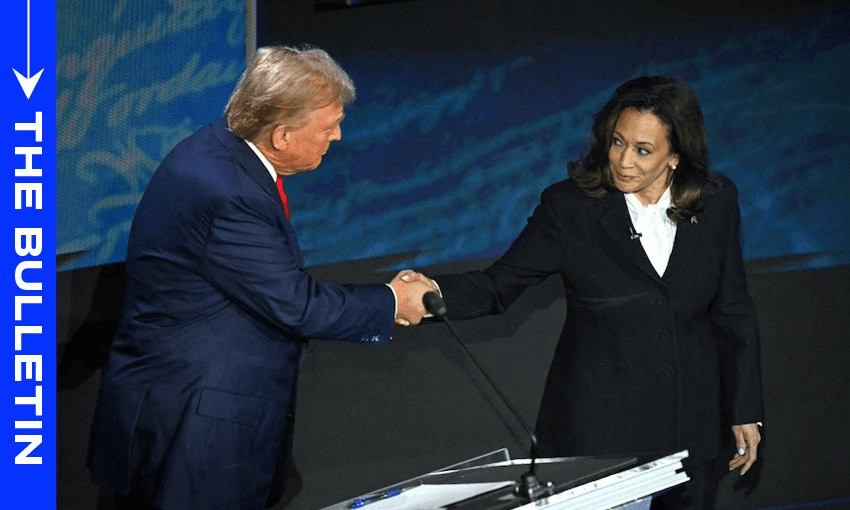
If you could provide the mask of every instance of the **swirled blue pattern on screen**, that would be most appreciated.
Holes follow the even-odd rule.
[[[184,0],[133,2],[126,0],[111,2],[60,0],[57,4],[57,211],[57,252],[72,259],[63,269],[122,261],[126,254],[127,233],[136,206],[156,166],[174,145],[200,127],[218,118],[245,63],[245,6],[243,0]]]
[[[657,32],[637,43],[633,38],[600,41],[556,39],[503,52],[412,53],[395,50],[346,53],[337,58],[358,86],[358,99],[347,111],[342,141],[333,145],[318,170],[287,179],[294,223],[309,266],[392,255],[391,267],[427,265],[497,257],[520,232],[545,186],[566,176],[566,164],[582,152],[593,116],[621,81],[643,74],[672,74],[686,79],[698,94],[706,116],[712,167],[732,177],[739,187],[742,209],[742,239],[746,259],[788,257],[783,269],[850,263],[850,167],[847,79],[850,75],[850,20],[846,13],[766,23],[730,23],[687,33]],[[165,50],[167,38],[151,44],[149,58],[108,57],[100,75],[116,74],[123,67],[144,68],[147,84],[139,89],[102,77],[92,95],[87,94],[85,78],[60,71],[60,93],[69,93],[70,112],[60,113],[60,157],[68,164],[60,184],[83,190],[89,201],[81,204],[79,192],[60,201],[60,244],[66,252],[85,251],[71,266],[122,260],[131,213],[153,169],[168,148],[201,124],[218,117],[238,74],[237,30],[226,20],[239,14],[218,7],[218,16],[196,26],[201,38],[216,26],[221,35],[190,47],[185,57],[163,69],[154,55]],[[68,53],[78,67],[105,50],[89,39]],[[169,122],[153,121],[152,113],[165,114]],[[85,123],[88,107],[95,107],[96,114]],[[121,35],[112,35],[112,51]]]
[[[415,266],[498,256],[521,230],[545,186],[566,176],[566,164],[584,149],[592,117],[622,80],[644,74],[674,74],[687,80],[698,93],[706,116],[712,167],[734,178],[741,195],[743,248],[747,259],[788,257],[782,269],[850,263],[850,231],[844,222],[850,217],[850,124],[846,120],[850,104],[845,83],[850,74],[850,43],[846,36],[849,27],[847,14],[770,25],[730,24],[720,31],[708,26],[702,33],[658,33],[642,47],[631,40],[597,42],[554,40],[507,54],[412,54],[393,51],[355,55],[342,61],[359,86],[359,96],[344,124],[344,141],[333,147],[317,174],[289,179],[295,196],[296,226],[314,264],[386,254],[408,253],[396,266]]]

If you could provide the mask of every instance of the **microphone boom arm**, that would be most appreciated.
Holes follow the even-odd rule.
[[[537,500],[554,494],[554,485],[550,482],[540,483],[536,475],[537,439],[533,431],[521,414],[497,385],[479,360],[469,348],[455,328],[451,321],[447,317],[447,308],[444,299],[434,292],[426,292],[423,297],[423,302],[427,311],[444,322],[460,345],[492,388],[496,393],[531,439],[531,459],[529,471],[520,478],[515,484],[514,493],[531,501]]]

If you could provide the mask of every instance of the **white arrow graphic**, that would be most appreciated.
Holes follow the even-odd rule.
[[[21,75],[18,71],[13,68],[13,70],[28,100],[29,99],[44,69],[41,70],[33,76],[30,75],[30,0],[27,0],[27,76],[25,77]]]

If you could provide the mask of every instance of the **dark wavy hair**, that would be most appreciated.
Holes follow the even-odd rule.
[[[589,149],[579,160],[568,163],[568,174],[587,195],[598,198],[616,190],[608,159],[614,129],[622,111],[629,108],[652,113],[668,128],[671,151],[679,156],[679,162],[672,174],[671,186],[672,204],[666,214],[676,223],[688,219],[702,209],[701,200],[703,189],[709,179],[707,145],[702,112],[696,96],[690,87],[680,79],[662,76],[645,76],[628,81],[619,86],[609,101],[594,117]]]

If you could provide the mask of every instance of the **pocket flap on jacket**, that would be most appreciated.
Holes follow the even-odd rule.
[[[198,414],[205,416],[227,420],[254,426],[258,424],[261,416],[263,404],[260,400],[210,388],[204,388],[201,393],[198,408]]]

